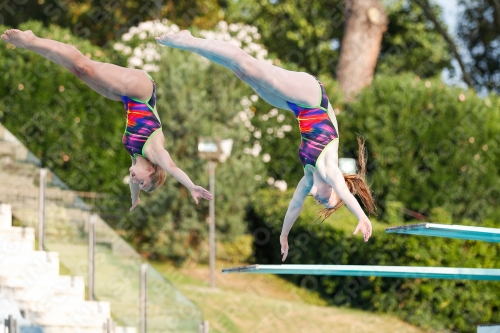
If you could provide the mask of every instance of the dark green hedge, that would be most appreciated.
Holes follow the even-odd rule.
[[[383,208],[387,201],[398,201],[408,208],[426,214],[434,207],[443,207],[457,220],[468,218],[480,221],[488,217],[499,217],[498,207],[500,203],[500,100],[496,95],[479,97],[474,93],[445,85],[440,79],[424,80],[410,74],[393,77],[378,77],[370,88],[365,89],[355,102],[343,106],[344,110],[338,117],[341,147],[345,156],[357,152],[355,136],[358,131],[367,137],[367,147],[369,154],[369,173],[378,202]]]

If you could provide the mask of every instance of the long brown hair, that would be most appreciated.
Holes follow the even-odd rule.
[[[366,159],[365,139],[359,134],[357,135],[358,149],[358,162],[361,169],[359,173],[353,174],[344,174],[343,176],[346,184],[349,190],[353,195],[357,195],[360,197],[363,204],[368,213],[377,216],[375,203],[369,187],[366,183],[365,177],[366,171]],[[318,212],[318,214],[323,221],[336,211],[346,204],[343,200],[341,200],[334,208],[325,208]]]
[[[159,166],[155,164],[152,164],[153,169],[154,167],[154,171],[150,176],[151,186],[147,191],[147,192],[151,192],[162,186],[166,179],[166,172]]]

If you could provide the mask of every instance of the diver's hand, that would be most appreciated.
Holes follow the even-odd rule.
[[[289,248],[288,243],[287,236],[280,236],[281,249],[282,261],[285,261],[286,257],[287,257]]]
[[[133,200],[132,203],[132,208],[131,206],[130,211],[133,211],[140,203],[140,199],[139,196],[135,202]]]
[[[367,217],[363,217],[365,218],[360,219],[356,228],[353,234],[357,234],[360,230],[362,234],[365,242],[367,242],[370,237],[371,237],[372,231],[372,226],[370,221]]]
[[[198,203],[198,198],[202,198],[208,200],[212,200],[213,198],[212,194],[207,190],[203,188],[200,186],[195,185],[191,190],[191,194],[197,205]]]

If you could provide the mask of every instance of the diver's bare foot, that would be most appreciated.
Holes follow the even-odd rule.
[[[4,34],[2,34],[1,39],[18,47],[22,48],[26,48],[33,42],[36,37],[31,30],[23,31],[16,29],[9,29],[11,30],[6,30]]]
[[[189,40],[192,36],[190,32],[187,30],[183,30],[177,33],[172,33],[164,34],[160,36],[155,38],[158,43],[162,45],[176,47],[188,47],[189,45]]]

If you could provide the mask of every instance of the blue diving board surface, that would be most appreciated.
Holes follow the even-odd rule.
[[[419,266],[385,266],[351,265],[286,265],[255,265],[245,266],[223,269],[222,273],[240,273],[275,274],[317,275],[334,276],[370,277],[413,278],[447,279],[468,280],[485,280],[496,281],[500,280],[500,269],[466,268],[421,267]]]
[[[449,225],[429,223],[420,223],[418,224],[413,224],[386,228],[386,233],[392,233],[407,234],[429,236],[460,239],[475,240],[489,242],[500,242],[500,229],[496,228],[477,227],[458,225]]]

